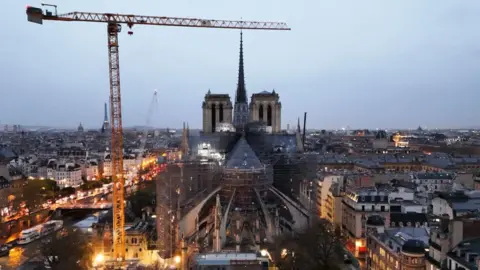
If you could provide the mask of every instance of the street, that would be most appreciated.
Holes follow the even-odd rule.
[[[10,250],[9,256],[0,257],[0,270],[19,269],[23,265],[29,261],[34,259],[38,256],[42,245],[42,238],[29,244],[22,246],[17,246]],[[72,201],[67,205],[75,205],[75,203],[93,203],[97,200],[99,204],[102,196],[107,202],[111,202],[112,197],[110,192],[105,194],[101,193],[95,194]],[[126,195],[131,194],[141,188],[141,182],[137,185],[133,185],[126,188]],[[69,228],[71,227],[80,220],[64,219],[64,227]],[[9,236],[8,239],[1,239],[5,242],[9,242],[14,240],[18,237],[20,232],[18,231]],[[52,205],[52,209],[58,206]]]

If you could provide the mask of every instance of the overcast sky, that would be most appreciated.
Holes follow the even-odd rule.
[[[349,0],[241,0],[178,0],[174,1],[152,0],[62,0],[52,1],[61,13],[81,11],[241,20],[286,21],[293,31],[244,31],[246,85],[248,94],[274,89],[279,93],[282,104],[282,125],[293,124],[307,111],[309,128],[365,127],[370,128],[414,128],[419,125],[431,127],[452,127],[479,126],[480,102],[480,1],[476,0]],[[103,105],[109,94],[106,26],[99,23],[49,22],[39,25],[26,22],[25,5],[40,6],[40,1],[2,0],[0,47],[0,124],[45,125],[61,127],[75,127],[81,121],[87,128],[100,128],[103,118]],[[120,36],[121,84],[124,126],[144,125],[154,89],[159,89],[159,110],[154,115],[151,125],[165,127],[181,127],[183,121],[188,121],[191,127],[201,127],[201,102],[206,92],[235,94],[238,68],[239,34],[238,30],[135,26],[133,36],[128,36],[125,30]]]

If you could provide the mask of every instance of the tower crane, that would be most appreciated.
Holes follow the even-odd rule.
[[[110,94],[111,136],[111,147],[112,173],[114,186],[113,191],[113,258],[118,261],[125,261],[125,255],[124,200],[123,151],[122,116],[121,115],[121,105],[119,51],[119,44],[118,35],[121,31],[122,25],[126,25],[129,29],[128,34],[133,36],[132,26],[139,25],[170,26],[204,28],[216,28],[250,30],[290,30],[286,23],[278,22],[267,22],[220,20],[156,16],[145,16],[129,14],[104,13],[82,12],[71,12],[63,14],[58,14],[56,5],[41,4],[42,6],[53,7],[55,11],[29,6],[26,7],[27,20],[37,24],[43,24],[43,21],[84,22],[103,23],[107,26],[109,70]]]
[[[140,165],[141,167],[144,159],[143,157],[145,150],[146,143],[148,135],[148,128],[150,124],[152,115],[157,108],[158,106],[158,98],[157,96],[158,92],[155,88],[152,99],[148,108],[146,124],[146,126],[143,131],[141,140],[140,149],[137,160],[138,160]]]

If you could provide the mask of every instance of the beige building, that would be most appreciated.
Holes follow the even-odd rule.
[[[102,176],[105,177],[111,177],[112,175],[112,163],[109,152],[105,156],[104,160],[101,166],[97,167],[98,168],[97,172],[97,174],[100,169],[99,167],[103,168],[102,169]],[[123,161],[123,165],[124,171],[128,172],[134,170],[135,167],[139,165],[137,162],[137,159],[133,156],[129,156],[125,155]]]
[[[125,239],[126,258],[137,259],[139,263],[147,265],[158,259],[158,251],[149,246],[149,238],[151,235],[151,227],[145,222],[141,221],[134,224],[126,230]],[[112,229],[109,223],[96,226],[102,242],[97,248],[98,250],[102,250],[105,257],[111,258],[113,251]]]
[[[347,237],[347,247],[357,258],[364,258],[366,255],[366,222],[369,216],[373,215],[382,217],[386,225],[390,224],[390,214],[389,195],[388,191],[378,189],[374,186],[369,188],[358,188],[346,191],[345,195],[342,202],[343,203],[342,207],[343,211],[342,216],[342,229]]]
[[[343,192],[341,184],[337,183],[333,183],[330,188],[328,192],[327,198],[325,204],[325,217],[329,222],[337,227],[342,227],[342,215],[343,211],[342,207],[342,203],[344,192]]]
[[[204,100],[202,104],[203,118],[203,133],[211,133],[215,132],[217,126],[221,123],[232,123],[232,111],[233,107],[230,98],[229,94],[212,94],[209,90],[205,96]]]
[[[250,105],[250,121],[254,122],[259,121],[266,123],[267,127],[271,128],[271,132],[277,133],[281,131],[281,103],[279,100],[279,96],[274,90],[271,92],[265,91],[258,93],[252,95]]]
[[[319,215],[321,218],[328,219],[327,215],[329,214],[332,215],[331,211],[333,206],[334,205],[326,204],[329,197],[332,185],[336,184],[343,188],[344,177],[339,175],[328,175],[330,176],[325,176],[322,180],[318,180],[317,189],[317,200],[319,207]]]
[[[425,253],[428,248],[428,230],[424,228],[404,227],[385,229],[382,216],[372,216],[367,221],[367,250],[368,254],[367,261],[367,269],[374,270],[425,270]]]
[[[427,256],[426,269],[431,270],[438,270],[443,269],[442,265],[447,257],[447,253],[465,239],[470,239],[480,237],[480,218],[467,216],[466,217],[458,218],[449,221],[447,217],[442,218],[438,228],[432,228],[430,235],[430,248]]]

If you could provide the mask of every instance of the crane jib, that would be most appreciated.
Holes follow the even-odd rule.
[[[291,30],[286,23],[280,22],[241,21],[204,19],[196,18],[167,17],[163,16],[149,16],[126,14],[104,13],[80,12],[72,12],[58,15],[54,13],[33,7],[27,7],[28,21],[41,24],[43,20],[66,21],[91,22],[127,24],[127,25],[131,26],[135,24],[147,25],[170,26],[188,27],[209,28],[243,29],[248,30]]]

